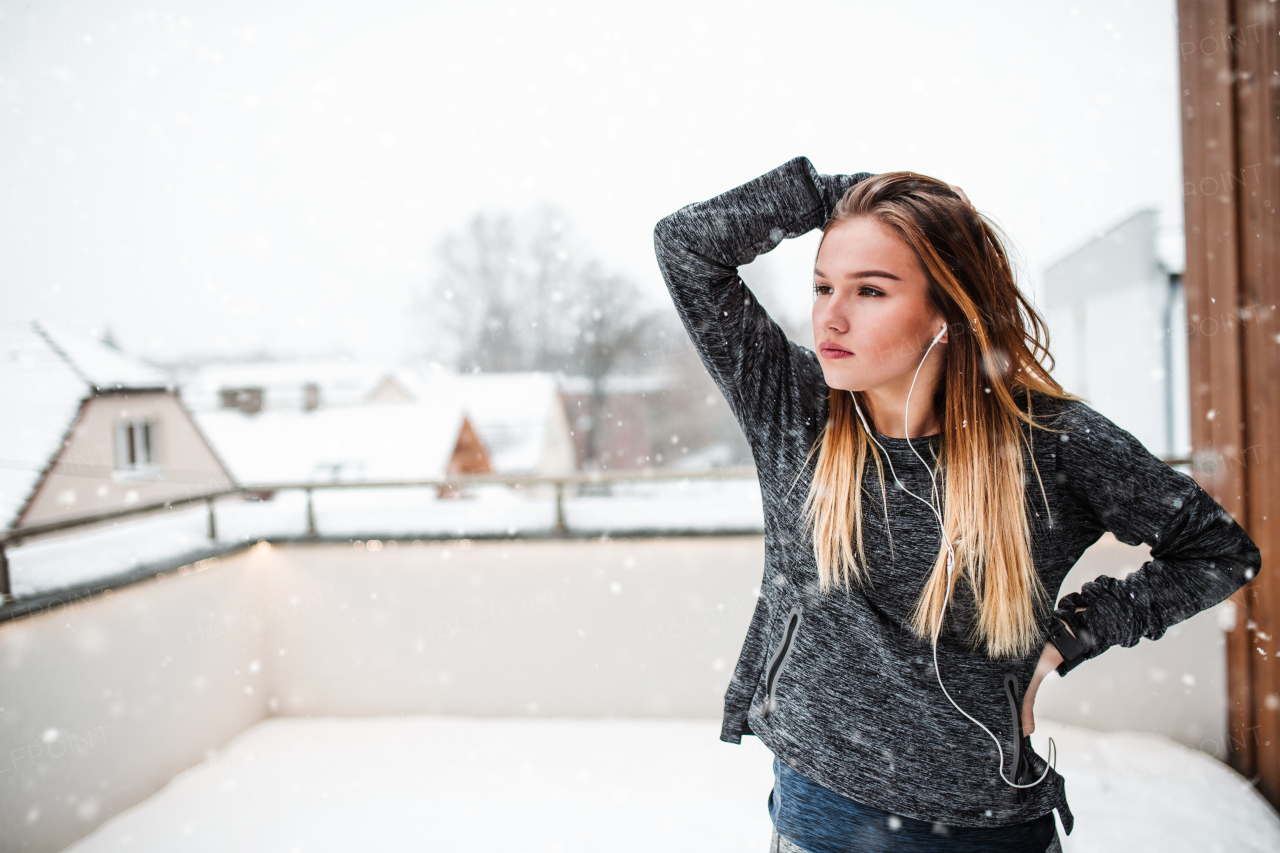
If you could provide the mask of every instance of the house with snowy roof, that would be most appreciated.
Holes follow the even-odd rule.
[[[492,472],[491,455],[456,401],[444,400],[395,406],[339,406],[314,409],[279,409],[249,413],[233,409],[195,412],[195,418],[239,482],[251,487],[277,484],[433,480],[453,475]]]
[[[166,373],[105,344],[43,321],[0,322],[0,397],[5,403],[0,421],[0,513],[5,529],[14,529],[224,491],[235,486],[233,477],[181,402]]]
[[[385,363],[369,360],[303,358],[251,363],[212,363],[183,374],[180,383],[183,400],[192,411],[235,409],[249,413],[265,410],[312,410],[323,407],[361,405],[388,372]]]
[[[487,451],[494,473],[555,476],[572,472],[576,468],[572,431],[566,416],[557,375],[543,372],[527,372],[460,374],[426,368],[403,368],[387,372],[366,399],[370,404],[398,404],[455,407],[464,414]],[[378,405],[377,409],[395,409],[395,405]]]
[[[199,380],[184,386],[183,396],[205,394],[202,405],[195,406],[195,417],[238,481],[251,487],[271,484],[431,480],[459,474],[499,473],[553,476],[574,471],[571,437],[553,375],[532,373],[461,376],[445,372],[381,367],[376,383],[357,371],[345,373],[350,393],[337,399],[320,391],[321,404],[311,405],[299,394],[271,394],[271,389],[301,388],[297,380],[322,377],[324,364],[285,363],[274,375],[264,368],[254,377],[251,371],[204,369]],[[210,390],[257,381],[263,390],[262,406],[216,405]]]
[[[587,439],[593,418],[592,412],[598,408],[599,429],[595,437],[595,462],[603,467],[619,469],[650,467],[652,450],[654,443],[655,405],[661,405],[661,393],[675,384],[675,378],[663,371],[643,374],[605,376],[599,386],[588,376],[565,376],[560,379],[560,392],[573,429],[576,457],[580,467],[587,465],[590,452]],[[704,459],[719,458],[705,455]]]

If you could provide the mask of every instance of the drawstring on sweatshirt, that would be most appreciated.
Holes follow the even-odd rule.
[[[909,406],[910,398],[918,374],[930,351],[948,329],[946,323],[932,340],[915,372],[904,408],[904,430],[908,430],[907,443],[929,474],[932,486],[931,497],[928,501],[906,488],[897,476],[888,452],[879,442],[866,422],[854,392],[849,392],[860,420],[867,434],[886,457],[896,486],[927,505],[938,520],[941,538],[947,549],[947,581],[942,608],[932,639],[934,666],[940,688],[954,707],[989,735],[996,744],[1000,758],[999,776],[1011,787],[1020,789],[1034,787],[1045,779],[1050,769],[1056,766],[1056,745],[1052,737],[1048,738],[1050,760],[1040,778],[1031,783],[1021,784],[1009,780],[1003,772],[1004,758],[1002,746],[998,738],[988,728],[958,705],[948,692],[941,678],[937,653],[937,643],[949,598],[955,559],[954,549],[946,534],[942,515],[937,497],[938,487],[934,471],[909,441]]]

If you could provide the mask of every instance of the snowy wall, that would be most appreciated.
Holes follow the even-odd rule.
[[[372,553],[312,545],[276,549],[272,578],[275,599],[296,593],[333,603],[279,621],[275,640],[286,654],[268,656],[271,683],[282,713],[293,715],[363,715],[429,713],[504,716],[716,717],[722,711],[722,699],[755,605],[764,553],[761,537],[545,542],[448,543]]]
[[[0,827],[0,850],[59,851],[107,818],[151,795],[184,769],[198,763],[240,731],[267,716],[260,660],[264,625],[244,620],[214,635],[209,617],[224,613],[252,613],[260,598],[258,554],[249,553],[211,570],[137,584],[103,596],[0,625]]]
[[[8,788],[0,801],[1,849],[57,851],[119,810],[137,803],[254,722],[271,715],[302,717],[428,714],[506,717],[664,717],[716,719],[753,608],[764,556],[761,536],[630,540],[432,542],[368,545],[258,545],[197,572],[140,583],[74,606],[0,624],[0,782]],[[1212,610],[1175,627],[1160,642],[1113,649],[1061,679],[1050,675],[1036,703],[1037,718],[1102,729],[1156,732],[1220,756],[1225,726],[1222,637]],[[1140,565],[1146,549],[1126,547],[1108,536],[1089,551],[1062,588],[1065,593],[1101,572],[1121,576]]]

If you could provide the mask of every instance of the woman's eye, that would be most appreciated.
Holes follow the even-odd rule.
[[[873,297],[883,297],[885,293],[873,287],[863,285],[858,290],[858,294],[862,296]],[[815,283],[813,287],[814,293],[820,295],[829,295],[833,293],[833,288],[829,285]]]

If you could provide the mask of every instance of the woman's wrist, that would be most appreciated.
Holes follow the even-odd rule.
[[[851,187],[872,176],[870,172],[829,174],[819,173],[814,168],[813,175],[815,186],[822,198],[824,210],[824,226],[831,213],[844,195]]]
[[[1060,663],[1056,668],[1060,675],[1064,676],[1071,670],[1087,659],[1092,648],[1092,642],[1088,631],[1084,629],[1083,623],[1077,623],[1080,627],[1079,631],[1073,623],[1075,615],[1088,608],[1078,607],[1066,615],[1053,614],[1048,625],[1049,645],[1054,647]]]
[[[1064,659],[1061,653],[1058,649],[1051,641],[1045,644],[1037,669],[1043,671],[1056,670],[1058,666],[1062,664]]]

